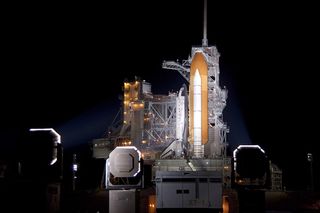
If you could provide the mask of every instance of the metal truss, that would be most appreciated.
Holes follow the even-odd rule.
[[[162,68],[166,69],[175,70],[179,72],[185,79],[186,80],[189,82],[190,76],[190,72],[189,68],[191,67],[185,67],[184,65],[177,63],[179,62],[169,61],[164,61],[162,65]]]
[[[159,101],[150,101],[148,107],[148,111],[150,122],[150,128],[144,130],[148,136],[149,146],[152,148],[163,148],[171,142],[176,139],[176,96],[167,101],[163,100]]]

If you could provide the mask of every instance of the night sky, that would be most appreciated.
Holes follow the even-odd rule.
[[[185,81],[177,72],[161,69],[162,60],[187,59],[193,45],[201,45],[202,33],[202,1],[175,2],[162,0],[145,2],[140,1],[118,2],[99,4],[63,3],[17,4],[4,7],[1,30],[1,114],[0,145],[1,155],[9,155],[15,141],[21,131],[28,128],[53,127],[61,134],[66,147],[72,147],[103,135],[118,110],[120,105],[119,97],[124,79],[133,80],[136,75],[152,84],[153,93],[165,94],[169,91],[177,91]],[[220,53],[220,84],[227,87],[229,94],[224,119],[230,128],[228,139],[232,147],[245,143],[259,144],[265,149],[272,160],[298,177],[305,178],[306,156],[307,152],[312,152],[319,167],[320,152],[316,148],[319,142],[317,129],[319,117],[318,91],[319,53],[319,13],[314,5],[295,3],[282,4],[269,2],[263,3],[231,4],[208,1],[208,39],[210,45],[216,45]]]

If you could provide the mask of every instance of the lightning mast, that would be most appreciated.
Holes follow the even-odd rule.
[[[203,34],[202,45],[203,47],[207,47],[208,46],[207,31],[207,0],[204,0],[204,13],[203,28]]]

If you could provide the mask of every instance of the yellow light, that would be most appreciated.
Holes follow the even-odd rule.
[[[229,213],[229,201],[227,196],[223,196],[223,213]]]
[[[149,205],[148,205],[149,207],[148,212],[151,213],[155,213],[156,211],[156,196],[154,195],[149,195],[148,201]]]

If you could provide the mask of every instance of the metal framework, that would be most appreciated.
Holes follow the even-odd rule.
[[[164,61],[162,65],[162,68],[166,69],[175,70],[179,72],[185,79],[186,80],[189,82],[190,78],[190,65],[189,61],[183,61],[186,63],[180,64],[178,63],[180,62],[168,61]]]
[[[150,122],[150,128],[146,128],[145,130],[146,134],[147,132],[149,144],[148,145],[154,148],[162,149],[166,146],[176,138],[176,96],[171,97],[167,95],[167,100],[151,101],[148,104],[147,113],[148,111]]]
[[[189,83],[190,79],[190,65],[195,54],[195,53],[200,52],[205,56],[208,67],[208,106],[209,134],[209,147],[206,148],[207,152],[203,154],[209,157],[219,157],[226,156],[226,148],[227,144],[226,139],[226,134],[229,130],[226,125],[223,121],[223,117],[222,112],[226,105],[227,94],[227,90],[224,88],[223,90],[219,85],[219,76],[220,72],[219,67],[219,60],[220,54],[215,46],[206,47],[208,46],[204,46],[200,47],[192,47],[191,53],[191,57],[187,60],[183,60],[181,64],[179,62],[169,61],[163,61],[162,68],[166,69],[175,70],[179,72]]]

